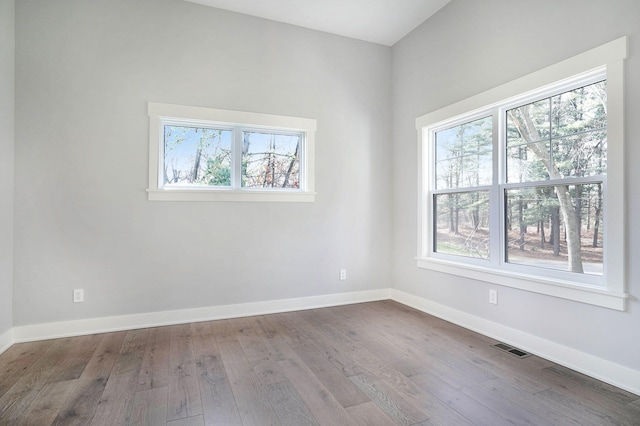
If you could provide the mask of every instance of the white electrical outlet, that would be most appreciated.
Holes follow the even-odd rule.
[[[73,302],[76,303],[80,303],[84,302],[84,290],[82,289],[74,289],[73,292]]]
[[[489,303],[494,304],[498,304],[498,299],[497,290],[490,289],[489,292]]]
[[[339,276],[341,281],[342,280],[346,280],[347,278],[347,273],[346,269],[340,269]]]

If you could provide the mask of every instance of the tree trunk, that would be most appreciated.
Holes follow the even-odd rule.
[[[448,194],[449,208],[449,232],[451,233],[455,233],[454,212],[454,206],[455,202],[454,200],[455,194]]]
[[[598,246],[598,239],[600,220],[599,221],[602,208],[602,186],[598,184],[598,195],[596,207],[595,212],[594,224],[593,229],[593,236],[592,247],[597,248]]]
[[[200,164],[202,153],[202,148],[200,147],[199,146],[196,152],[196,158],[195,156],[193,171],[192,169],[191,183],[197,182],[199,170],[200,168]]]
[[[522,196],[518,196],[518,204],[519,226],[520,233],[519,238],[519,251],[525,251],[525,244],[526,224],[524,220],[524,216],[523,211],[524,210]]]
[[[579,227],[578,219],[571,202],[571,197],[567,186],[555,186],[558,200],[560,204],[560,211],[562,215],[565,228],[567,244],[568,258],[570,270],[573,272],[583,273]]]
[[[298,157],[298,151],[300,142],[299,141],[297,145],[296,143],[296,149],[287,169],[282,187],[285,188],[287,187],[289,183],[289,179],[296,161],[297,161]]]
[[[580,185],[576,185],[576,204],[575,208],[577,224],[578,234],[578,238],[581,239],[582,233],[581,235],[582,215],[582,199],[583,187]]]
[[[559,211],[559,207],[553,207],[551,217],[551,229],[553,248],[554,256],[558,257],[560,254],[560,230]]]
[[[458,205],[458,202],[456,202],[455,215],[455,220],[454,224],[455,228],[454,230],[454,234],[457,235],[459,234],[459,221],[460,209]]]

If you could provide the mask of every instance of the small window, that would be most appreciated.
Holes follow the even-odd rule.
[[[225,201],[314,201],[313,159],[314,147],[315,120],[271,115],[153,103],[149,103],[150,127],[150,167],[149,200]]]
[[[420,138],[422,177],[421,181],[419,267],[621,310],[625,307],[624,183],[623,94],[623,61],[626,57],[627,39],[622,38],[551,67],[416,119]]]

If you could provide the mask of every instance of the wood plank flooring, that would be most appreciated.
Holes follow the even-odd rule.
[[[0,356],[0,425],[396,425],[640,425],[640,397],[535,356],[519,359],[492,346],[496,341],[391,301],[384,301],[305,311],[171,326],[17,344]]]

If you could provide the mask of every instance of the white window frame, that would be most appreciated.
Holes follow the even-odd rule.
[[[200,107],[148,102],[149,126],[149,176],[148,199],[152,201],[247,201],[270,202],[315,202],[315,164],[314,160],[315,150],[315,134],[317,122],[313,119]],[[277,133],[303,133],[304,137],[300,154],[300,188],[296,189],[224,187],[164,187],[162,172],[164,165],[164,125],[187,125],[233,129],[236,137],[240,137],[241,130],[265,131]],[[242,154],[236,150],[242,145],[234,142],[236,149],[235,156]],[[233,167],[233,173],[239,176],[240,171]]]
[[[628,295],[626,291],[626,236],[624,164],[624,61],[628,55],[628,37],[623,37],[498,87],[417,118],[419,183],[418,224],[419,235],[417,262],[418,267],[495,284],[534,292],[618,310],[625,310]],[[564,84],[570,84],[580,78],[587,79],[599,73],[605,73],[607,82],[607,134],[607,173],[604,194],[604,274],[601,280],[582,279],[577,281],[571,279],[571,274],[533,274],[531,269],[503,263],[505,248],[501,248],[500,259],[493,259],[489,262],[463,258],[459,256],[444,256],[432,251],[432,196],[430,192],[431,174],[430,132],[483,116],[494,115],[494,123],[498,122],[497,114],[502,114],[516,102],[522,104],[527,95],[534,93],[540,97],[550,90],[557,92]],[[495,171],[505,169],[494,166],[494,182],[491,203],[492,209],[500,206],[499,186],[504,182],[502,176],[497,176]],[[492,214],[490,229],[501,230],[502,226],[499,215]],[[492,231],[492,243],[499,242],[500,235]],[[494,150],[499,150],[498,137],[494,135]],[[496,133],[505,131],[499,127]],[[503,158],[501,154],[493,157]]]

